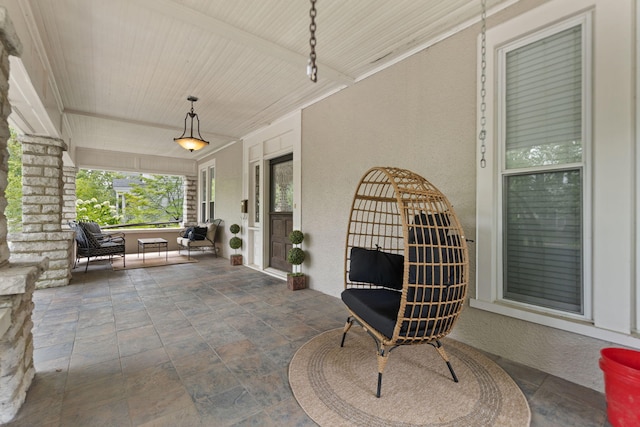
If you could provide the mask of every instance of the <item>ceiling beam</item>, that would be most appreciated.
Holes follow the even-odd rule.
[[[198,27],[206,31],[227,39],[237,42],[266,54],[297,66],[306,67],[308,57],[262,38],[222,21],[204,14],[171,0],[141,0],[140,3],[149,8],[170,17]],[[319,62],[316,62],[324,78],[349,86],[355,82],[354,78]]]
[[[68,115],[72,115],[92,118],[136,125],[169,130],[179,132],[184,129],[168,125],[132,119],[128,118],[88,112],[86,111],[70,109],[64,108],[63,114]],[[235,141],[240,139],[240,137],[212,132],[202,131],[202,133],[215,138],[230,141]]]

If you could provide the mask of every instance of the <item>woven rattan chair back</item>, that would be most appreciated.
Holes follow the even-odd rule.
[[[343,298],[350,312],[342,340],[354,321],[360,323],[374,338],[378,346],[379,381],[377,393],[379,397],[382,372],[389,352],[400,345],[430,343],[436,348],[447,363],[455,382],[457,380],[439,339],[447,335],[455,324],[466,298],[468,283],[468,250],[461,225],[452,206],[444,194],[423,177],[408,170],[391,167],[374,167],[364,174],[354,195],[348,226],[345,255],[345,290]],[[400,260],[402,282],[392,287],[382,279],[375,283],[363,281],[352,272],[354,248],[372,250]],[[376,294],[396,300],[397,314],[385,331],[375,327],[362,312],[358,312],[345,296],[361,298],[365,306]],[[350,291],[362,289],[374,292]]]

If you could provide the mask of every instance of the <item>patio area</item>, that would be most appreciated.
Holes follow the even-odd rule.
[[[74,271],[70,286],[36,291],[34,297],[34,361],[37,373],[24,405],[10,426],[250,426],[315,426],[298,405],[289,387],[287,370],[290,359],[299,347],[318,333],[343,326],[347,314],[340,300],[313,290],[289,291],[284,281],[242,266],[231,266],[227,259],[213,257],[209,254],[196,254],[198,263],[141,269],[113,271],[107,261],[92,261],[85,275],[83,262]],[[498,357],[492,358],[515,379],[526,396],[532,411],[532,426],[607,426],[604,396],[595,391]]]

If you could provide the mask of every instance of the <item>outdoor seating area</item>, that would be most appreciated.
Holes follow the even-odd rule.
[[[215,219],[213,221],[198,225],[194,227],[187,227],[181,230],[177,238],[177,242],[179,250],[186,249],[188,253],[188,258],[191,258],[191,249],[206,250],[208,249],[212,251],[217,258],[218,254],[218,249],[216,246],[216,237],[218,233],[218,229],[222,221],[221,219]]]
[[[87,271],[90,259],[100,257],[108,257],[111,262],[113,256],[119,256],[125,259],[125,235],[122,233],[104,233],[96,222],[70,222],[69,227],[75,232],[76,250],[76,255],[74,267],[76,267],[80,258],[86,258],[85,272]]]

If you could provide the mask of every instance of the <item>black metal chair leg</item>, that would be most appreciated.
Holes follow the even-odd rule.
[[[446,361],[446,363],[451,374],[455,383],[459,382],[457,377],[454,371],[450,362],[448,361]]]
[[[352,316],[349,316],[345,324],[341,341],[341,343],[340,347],[344,347],[345,338],[348,331],[351,327],[353,323],[354,319]]]
[[[445,361],[455,383],[459,382],[451,364],[440,340],[435,340],[435,342],[429,342],[428,344],[432,345],[438,352],[444,361]]]

